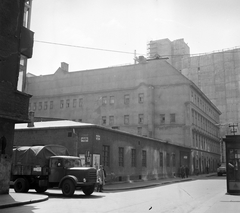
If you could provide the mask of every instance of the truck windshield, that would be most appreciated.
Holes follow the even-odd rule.
[[[64,165],[62,165],[66,168],[77,167],[81,167],[82,166],[81,161],[80,159],[64,159]]]

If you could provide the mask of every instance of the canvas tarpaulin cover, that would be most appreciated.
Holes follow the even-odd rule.
[[[52,156],[69,156],[69,153],[66,147],[58,145],[48,145],[44,146],[33,146],[31,147],[27,146],[15,148],[13,150],[13,164],[18,165],[31,165],[48,166],[48,159]]]

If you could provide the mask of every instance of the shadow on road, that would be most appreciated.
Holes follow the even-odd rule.
[[[57,191],[51,190],[52,191],[47,191],[43,193],[40,194],[46,195],[50,198],[54,198],[67,199],[97,199],[105,197],[105,196],[100,194],[96,194],[92,193],[94,194],[88,196],[84,195],[85,194],[81,191],[75,191],[75,194],[71,197],[67,197],[62,194],[61,191]],[[37,193],[33,191],[31,192],[27,192],[30,193],[35,194]]]

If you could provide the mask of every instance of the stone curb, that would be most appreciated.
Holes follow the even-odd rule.
[[[40,202],[48,200],[50,198],[46,195],[42,198],[35,199],[24,201],[17,201],[13,203],[9,203],[3,204],[0,205],[0,209],[6,208],[19,206],[28,204]]]

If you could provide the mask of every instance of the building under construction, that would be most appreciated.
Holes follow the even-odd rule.
[[[236,47],[231,49],[225,49],[209,53],[194,55],[190,55],[190,51],[188,46],[182,38],[174,41],[170,41],[169,39],[160,39],[162,40],[150,41],[148,45],[148,54],[150,58],[157,54],[163,57],[169,57],[168,62],[172,65],[200,88],[221,112],[219,127],[220,125],[220,134],[223,138],[226,134],[237,133],[236,127],[240,121],[240,108],[239,104],[240,102],[239,87],[240,55],[240,48]]]
[[[239,106],[240,100],[239,91],[239,87],[240,55],[240,48],[235,48],[231,49],[228,49],[217,52],[215,52],[184,58],[182,61],[183,66],[182,73],[196,84],[208,97],[218,108],[222,113],[220,120],[220,127],[221,135],[231,134],[234,130],[228,127],[231,126],[237,126],[240,120],[240,110]]]

